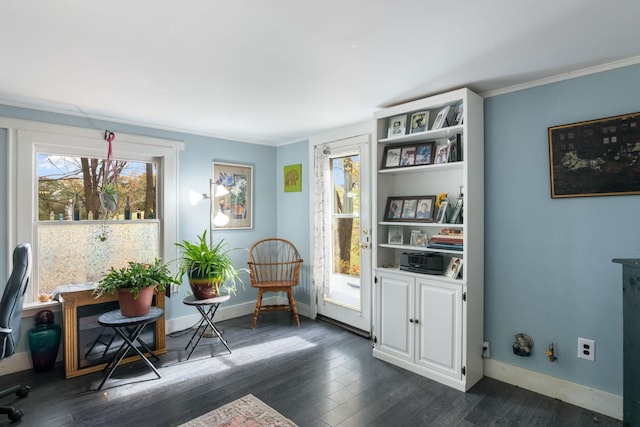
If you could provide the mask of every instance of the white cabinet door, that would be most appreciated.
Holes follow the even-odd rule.
[[[413,361],[414,335],[413,323],[409,323],[413,318],[413,304],[414,282],[413,278],[400,275],[380,274],[379,298],[380,320],[378,335],[378,345],[380,349],[406,360]]]
[[[462,316],[462,288],[457,284],[417,279],[417,301],[415,321],[416,321],[417,342],[416,363],[455,378],[460,379],[462,375],[461,370],[461,361],[462,357],[461,346]]]

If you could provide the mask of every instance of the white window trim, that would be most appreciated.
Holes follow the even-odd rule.
[[[83,155],[92,155],[99,158],[106,157],[108,144],[104,139],[104,130],[89,129],[0,117],[0,128],[7,128],[7,149],[8,153],[7,172],[7,269],[11,269],[13,248],[19,243],[33,243],[37,208],[37,196],[35,191],[37,180],[37,165],[36,152],[46,152],[78,154],[77,149],[81,146]],[[160,245],[161,256],[165,260],[177,259],[177,249],[174,244],[178,240],[178,153],[184,149],[184,143],[180,141],[130,135],[116,132],[116,137],[113,143],[113,157],[144,161],[152,159],[161,163],[159,169],[163,171],[163,177],[158,179],[157,202],[158,216],[164,222]],[[25,310],[34,307],[40,309],[44,307],[35,297],[37,286],[32,286],[32,292],[25,303]]]

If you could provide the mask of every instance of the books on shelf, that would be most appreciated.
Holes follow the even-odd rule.
[[[464,244],[464,237],[462,233],[455,233],[453,234],[440,234],[434,235],[429,238],[429,242],[427,247],[435,249],[439,249],[456,250],[462,251]]]
[[[463,250],[463,246],[462,244],[458,244],[440,243],[430,242],[427,246],[428,248],[435,249],[454,250],[458,251],[462,251]]]

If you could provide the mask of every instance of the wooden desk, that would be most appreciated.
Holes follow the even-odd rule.
[[[95,310],[99,310],[103,313],[112,310],[114,306],[117,310],[117,295],[106,295],[97,299],[92,295],[93,289],[74,290],[72,286],[69,290],[61,289],[57,293],[62,304],[65,375],[67,379],[102,370],[106,367],[106,362],[81,366],[79,343],[79,337],[82,327],[78,322],[78,309],[82,307],[97,306],[103,305],[104,311],[99,307],[90,307]],[[155,322],[154,335],[154,342],[151,346],[155,354],[166,354],[166,337],[164,316]],[[165,310],[165,292],[156,292],[152,305]],[[139,359],[138,355],[125,358],[121,363],[128,363]],[[96,321],[95,328],[100,328]]]

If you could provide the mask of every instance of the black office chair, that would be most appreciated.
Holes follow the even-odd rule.
[[[13,251],[13,270],[8,280],[0,302],[0,360],[13,355],[20,340],[23,304],[24,296],[29,280],[31,272],[31,248],[29,244],[20,244]],[[15,393],[18,397],[23,398],[27,396],[30,390],[28,386],[17,385],[0,391],[0,398]],[[19,421],[24,413],[11,406],[0,406],[0,414],[7,414],[11,421]]]

